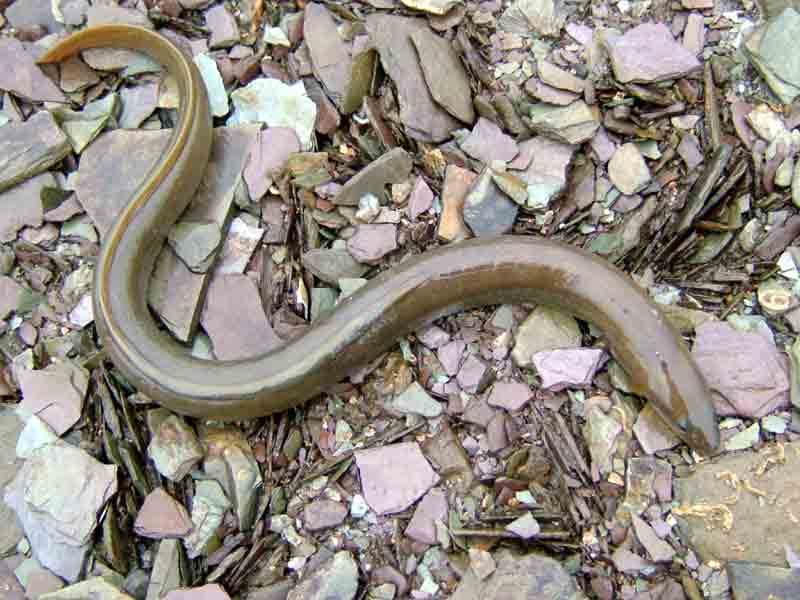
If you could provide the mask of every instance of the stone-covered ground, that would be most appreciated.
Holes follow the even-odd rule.
[[[0,517],[0,597],[10,599],[390,600],[396,598],[666,600],[800,598],[800,469],[799,304],[800,113],[799,4],[786,0],[348,0],[288,1],[140,0],[0,0]],[[632,275],[682,335],[710,387],[723,441],[719,456],[698,456],[671,434],[645,399],[634,395],[599,330],[550,305],[503,305],[456,313],[397,341],[393,348],[300,408],[265,418],[222,424],[175,415],[136,391],[103,352],[94,329],[91,299],[94,262],[108,227],[165,148],[179,105],[175,82],[144,55],[113,49],[93,49],[57,65],[37,66],[36,57],[68,32],[103,23],[128,23],[160,31],[198,65],[208,90],[215,128],[211,161],[192,205],[172,229],[145,294],[164,328],[197,356],[219,361],[258,355],[294,339],[370,279],[411,256],[470,238],[504,233],[555,238],[592,251]]]

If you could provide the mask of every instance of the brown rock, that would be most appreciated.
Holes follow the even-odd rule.
[[[68,139],[62,132],[49,112],[43,111],[35,114],[23,123],[9,123],[3,126],[0,141],[0,193],[48,169],[68,155],[71,149]]]
[[[303,79],[308,95],[316,105],[317,109],[317,114],[315,124],[315,130],[322,135],[330,135],[338,128],[341,122],[341,116],[333,102],[327,96],[319,83],[312,77],[307,77]]]
[[[199,587],[189,588],[180,588],[171,591],[164,596],[164,600],[230,600],[229,596],[219,584],[207,584]]]
[[[51,427],[56,434],[60,436],[71,428],[80,419],[88,387],[88,372],[69,362],[53,362],[44,369],[36,370],[21,369],[17,375],[23,397],[21,405],[30,413],[35,414]]]
[[[567,348],[542,351],[533,354],[533,363],[542,381],[541,385],[542,389],[553,391],[560,391],[566,388],[584,388],[590,386],[597,370],[604,364],[608,357],[605,350],[592,348]]]
[[[273,331],[265,315],[258,288],[253,280],[243,275],[213,276],[209,286],[206,304],[201,320],[203,327],[212,340],[215,357],[220,360],[231,360],[247,358],[270,351],[281,345],[281,341]],[[235,307],[231,302],[231,297],[236,299]]]
[[[465,199],[471,185],[477,177],[475,173],[453,165],[448,165],[446,169],[442,192],[442,212],[437,232],[438,237],[446,241],[454,241],[468,237],[469,233],[463,219],[463,208]]]
[[[62,90],[69,93],[73,93],[84,89],[99,82],[99,78],[96,72],[87,66],[84,61],[77,56],[74,56],[60,63],[60,86]]]
[[[525,91],[533,97],[546,103],[563,106],[569,105],[580,97],[579,94],[574,93],[553,87],[536,78],[530,78],[525,85]]]
[[[318,499],[306,505],[303,515],[305,529],[314,532],[338,526],[343,522],[348,513],[347,507],[340,503],[331,500],[323,499]]]
[[[437,520],[447,524],[448,505],[445,493],[440,489],[434,488],[427,493],[418,504],[410,521],[405,530],[405,535],[416,541],[426,544],[435,544],[437,541],[436,528],[435,524]]]
[[[463,151],[487,165],[495,160],[510,162],[518,154],[519,150],[515,141],[509,136],[504,134],[498,125],[481,116],[470,134],[460,145]]]
[[[460,123],[435,102],[426,84],[424,75],[417,52],[411,40],[411,36],[418,31],[429,31],[425,19],[409,18],[379,13],[371,13],[366,20],[366,28],[371,40],[378,52],[384,68],[397,87],[400,110],[400,119],[405,126],[408,135],[414,139],[425,142],[441,142],[448,138],[454,130],[460,127]]]
[[[533,393],[529,386],[520,382],[510,381],[508,382],[498,382],[493,385],[488,398],[488,405],[495,407],[502,408],[510,412],[514,412],[522,409],[529,401],[533,397]]]
[[[294,129],[282,127],[273,127],[259,131],[248,156],[247,163],[243,175],[248,188],[251,200],[256,201],[266,194],[273,181],[273,177],[279,175],[285,167],[290,154],[300,151],[300,142]]]
[[[359,278],[367,271],[368,267],[356,261],[346,249],[315,249],[305,253],[302,258],[303,266],[321,280],[332,285],[337,285],[340,278]]]
[[[420,64],[429,90],[435,101],[452,115],[461,121],[471,125],[475,119],[475,113],[472,101],[470,83],[465,69],[458,55],[449,41],[426,29],[421,29],[411,34],[411,39],[419,55]]]
[[[218,4],[206,11],[206,25],[211,33],[209,44],[209,48],[213,49],[217,48],[230,47],[239,42],[240,37],[238,27],[236,20],[227,10],[222,4]]]
[[[120,95],[122,107],[122,111],[119,120],[119,126],[123,129],[137,129],[156,109],[158,102],[159,85],[155,83],[144,83],[132,87],[122,88]]]
[[[586,83],[584,80],[558,67],[547,61],[541,60],[538,64],[538,73],[541,80],[546,84],[554,88],[567,91],[579,95],[583,93]]]
[[[4,276],[0,276],[0,319],[5,319],[13,312],[17,309],[22,299],[24,292],[24,288],[15,281],[9,277]]]
[[[4,14],[11,26],[17,29],[22,29],[30,27],[43,26],[48,33],[58,33],[64,30],[64,25],[56,20],[53,13],[51,0],[13,0],[15,1],[6,3],[11,5],[5,8]]]
[[[347,45],[342,39],[336,24],[330,12],[324,5],[314,2],[309,2],[305,7],[303,24],[304,38],[309,50],[313,68],[314,75],[319,79],[334,102],[341,106],[342,101],[347,92],[351,74],[351,59]]]
[[[347,242],[347,250],[356,261],[369,264],[376,264],[387,254],[397,249],[397,224],[362,224],[357,227],[356,232]]]
[[[14,38],[6,37],[0,39],[0,63],[8,68],[0,69],[0,90],[5,90],[32,102],[51,102],[66,103],[67,99],[60,89],[44,74],[39,66],[35,63],[34,56],[27,52],[22,42]]]
[[[194,527],[193,523],[185,507],[174,499],[162,488],[157,488],[147,495],[134,523],[134,531],[139,536],[156,539],[173,538],[180,538],[190,533]]]
[[[800,501],[800,491],[792,475],[800,468],[800,443],[792,442],[779,447],[769,445],[756,452],[730,454],[695,465],[692,473],[687,477],[674,479],[677,506],[671,513],[677,517],[682,539],[697,553],[701,561],[716,560],[721,562],[745,560],[773,566],[784,566],[786,562],[785,546],[796,547],[796,525],[787,520],[786,509]]]

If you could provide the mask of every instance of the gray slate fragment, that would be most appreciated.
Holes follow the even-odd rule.
[[[465,199],[463,211],[464,219],[476,237],[497,235],[510,232],[516,219],[519,209],[518,205],[499,189],[493,180],[491,169],[486,167],[472,185]]]
[[[788,600],[800,597],[800,573],[795,569],[764,565],[754,562],[732,560],[725,565],[732,592],[735,600],[760,600],[764,599],[777,600]]]
[[[427,86],[417,52],[411,40],[411,35],[419,31],[428,31],[427,21],[419,18],[409,18],[386,14],[372,13],[366,18],[366,28],[372,42],[377,50],[384,68],[397,87],[401,121],[405,126],[409,136],[419,141],[439,143],[446,140],[462,124],[435,102]]]
[[[43,222],[43,206],[41,198],[42,190],[46,187],[57,187],[53,173],[44,172],[20,184],[0,193],[0,242],[10,242],[17,238],[17,232],[25,226],[40,227]]]
[[[384,189],[386,185],[403,183],[409,178],[413,164],[413,160],[410,154],[401,148],[397,147],[386,153],[362,169],[345,183],[339,192],[332,200],[335,205],[358,206],[360,198],[368,193],[379,197],[383,196]]]
[[[356,261],[346,249],[341,248],[333,249],[313,249],[303,254],[302,259],[303,266],[322,281],[334,285],[342,278],[359,278],[370,268]]]
[[[4,500],[5,490],[6,485],[14,478],[23,463],[16,458],[16,449],[17,441],[24,425],[23,421],[18,417],[12,408],[2,407],[0,411],[0,518],[3,525],[0,529],[0,555],[5,556],[14,549],[22,537],[23,533],[20,523],[12,509]]]
[[[753,32],[746,42],[745,47],[753,63],[774,93],[785,103],[790,103],[800,92],[800,62],[794,52],[787,52],[786,49],[793,47],[800,33],[800,16],[795,7],[787,7],[781,13]]]
[[[553,107],[545,105],[539,105],[531,109],[531,126],[533,130],[555,140],[568,144],[577,144],[585,142],[592,138],[600,125],[590,107],[584,101],[578,100],[567,106],[561,107]]]
[[[40,25],[45,27],[49,33],[58,33],[64,30],[64,25],[56,20],[53,14],[52,4],[51,0],[17,0],[9,4],[4,12],[6,18],[12,27],[21,28]]]
[[[309,50],[314,74],[322,83],[330,97],[339,106],[346,94],[350,78],[351,60],[347,45],[341,38],[339,31],[331,13],[324,5],[314,2],[310,2],[305,6],[303,27],[304,39]]]
[[[352,600],[355,596],[358,589],[358,567],[350,552],[340,551],[317,568],[310,571],[287,596],[285,600]]]
[[[535,599],[558,600],[586,600],[586,597],[561,563],[555,559],[536,553],[517,555],[506,549],[502,549],[495,553],[496,571],[482,582],[471,569],[466,571],[455,592],[451,595],[450,600],[483,600],[491,598],[502,598],[506,600],[531,600]]]
[[[59,128],[51,114],[45,110],[35,114],[24,123],[9,123],[2,128],[2,136],[0,136],[0,193],[34,176],[47,170],[69,154],[71,147],[67,137]]]
[[[451,42],[435,34],[429,30],[420,30],[412,33],[411,38],[418,53],[420,62],[427,85],[435,101],[443,107],[452,115],[464,123],[471,125],[475,119],[475,112],[472,100],[472,94],[468,77],[465,69]]]

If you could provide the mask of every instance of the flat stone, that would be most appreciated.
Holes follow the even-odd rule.
[[[383,194],[386,185],[404,183],[409,178],[413,165],[413,158],[403,149],[398,147],[391,150],[362,169],[345,183],[339,192],[333,199],[334,205],[357,206],[361,198],[367,194],[372,194],[380,198]]]
[[[339,551],[315,569],[309,570],[304,578],[286,595],[286,600],[351,600],[355,597],[358,590],[358,566],[349,551]]]
[[[231,504],[219,482],[213,479],[201,479],[196,482],[191,514],[194,527],[190,535],[184,538],[183,542],[189,558],[193,559],[199,556],[206,556],[220,545],[217,530],[222,524],[225,512],[231,508]]]
[[[653,564],[649,561],[628,549],[621,546],[612,553],[612,558],[615,568],[620,572],[633,575],[638,573],[645,569],[652,568]]]
[[[493,554],[496,565],[495,571],[483,581],[471,569],[466,570],[455,592],[450,596],[451,600],[479,600],[491,598],[502,598],[506,600],[530,600],[536,598],[548,598],[570,600],[586,600],[586,597],[561,563],[555,559],[536,553],[518,555],[507,549],[500,549]]]
[[[339,31],[331,13],[324,5],[314,2],[310,2],[305,6],[303,26],[304,38],[309,50],[315,77],[321,82],[332,100],[340,106],[347,93],[351,77],[351,56],[347,45],[341,37]]]
[[[550,350],[581,347],[581,334],[577,321],[570,315],[552,307],[542,305],[536,307],[519,327],[516,334],[516,341],[512,353],[512,358],[517,365],[523,368],[533,366],[533,356],[537,353]]]
[[[120,91],[120,99],[122,107],[121,113],[119,119],[119,125],[121,129],[138,129],[142,124],[157,108],[159,87],[157,83],[143,83],[135,86],[122,88]]]
[[[74,425],[81,416],[89,382],[89,375],[87,371],[70,362],[53,362],[44,369],[36,370],[21,370],[17,375],[23,396],[21,406],[32,414],[36,415],[49,425],[58,436],[62,435]]]
[[[506,10],[499,19],[499,24],[502,29],[509,32],[524,35],[530,35],[531,29],[541,36],[558,36],[565,20],[565,8],[562,2],[558,0],[515,0]]]
[[[212,222],[190,222],[184,221],[177,224],[170,229],[167,239],[169,245],[190,271],[197,273],[205,273],[210,267],[216,257],[217,252],[222,242],[222,235],[216,223]]]
[[[153,29],[153,26],[146,14],[136,9],[123,7],[110,4],[98,3],[100,4],[94,4],[87,10],[87,26],[92,27],[104,24],[122,24],[131,25],[147,29]]]
[[[249,214],[243,213],[242,215],[233,219],[214,268],[216,275],[243,274],[253,255],[264,236],[265,230],[258,227],[252,223],[258,221]]]
[[[648,454],[652,454],[675,447],[680,443],[680,439],[667,426],[655,410],[651,403],[647,403],[639,414],[632,430],[643,449]]]
[[[91,598],[93,600],[133,600],[133,598],[120,590],[115,580],[110,576],[98,576],[79,582],[56,591],[45,594],[39,597],[39,600],[82,600]]]
[[[148,457],[153,461],[158,472],[166,478],[172,481],[180,481],[202,460],[204,453],[202,448],[193,429],[180,417],[176,415],[171,415],[159,423],[155,429],[151,431],[151,440],[147,450]]]
[[[566,106],[578,99],[580,95],[575,93],[556,88],[546,84],[537,78],[533,77],[527,81],[524,88],[526,92],[534,98],[546,103],[561,106]]]
[[[170,591],[179,588],[183,584],[181,564],[185,565],[185,557],[180,541],[172,539],[163,539],[158,545],[153,564],[153,568],[148,582],[146,600],[156,600],[162,598]]]
[[[410,414],[415,414],[429,418],[434,418],[439,416],[443,410],[441,404],[432,398],[418,382],[412,382],[405,390],[392,401],[392,407],[400,412]]]
[[[67,97],[62,92],[42,71],[35,61],[35,57],[26,51],[25,47],[17,38],[5,37],[0,40],[0,63],[9,67],[0,71],[0,89],[14,94],[31,102],[45,102],[68,103]]]
[[[82,450],[62,442],[57,442],[42,447],[33,452],[6,489],[5,500],[14,510],[21,521],[35,558],[44,566],[69,582],[74,582],[79,575],[85,556],[91,545],[91,537],[96,528],[99,511],[117,491],[117,466],[100,463]]]
[[[11,26],[18,29],[23,29],[27,27],[43,26],[48,33],[58,33],[64,30],[64,25],[55,19],[53,12],[53,3],[49,0],[16,0],[6,7],[4,11],[5,16]]]
[[[332,500],[322,499],[317,499],[310,503],[304,508],[303,515],[304,527],[309,531],[314,532],[332,528],[341,524],[347,516],[348,512],[347,507],[340,503]]]
[[[55,179],[51,173],[45,172],[0,193],[0,242],[10,242],[16,239],[18,231],[27,226],[32,227],[40,227],[43,223],[43,206],[41,198],[42,190],[46,187],[57,187]]]
[[[560,391],[567,388],[585,388],[591,385],[595,374],[608,358],[605,350],[588,348],[566,348],[541,351],[534,354],[532,358],[537,372],[541,379],[541,385],[542,389],[553,391]]]
[[[624,194],[634,194],[645,188],[651,179],[650,171],[637,146],[632,143],[626,143],[618,148],[608,164],[609,177],[616,187]]]
[[[427,493],[418,504],[410,521],[404,532],[407,537],[424,544],[437,544],[436,520],[447,524],[448,506],[446,494],[440,488],[434,488]]]
[[[430,188],[422,177],[418,177],[410,194],[408,202],[408,215],[413,221],[422,214],[426,212],[431,208],[434,199],[434,195]]]
[[[644,23],[629,30],[620,37],[608,37],[606,43],[616,78],[623,83],[634,82],[647,83],[679,78],[697,71],[703,66],[692,53],[674,39],[668,27],[661,23]]]
[[[341,278],[358,278],[368,270],[368,266],[357,261],[353,258],[348,250],[341,248],[334,249],[318,249],[310,250],[304,254],[302,258],[303,266],[321,280],[335,286]]]
[[[208,97],[212,115],[214,117],[224,117],[229,111],[228,95],[216,61],[206,53],[201,53],[196,55],[193,59],[199,70],[206,87]]]
[[[528,165],[521,171],[517,173],[520,179],[527,184],[527,196],[526,207],[532,210],[546,210],[552,201],[560,195],[566,187],[568,180],[569,167],[577,150],[578,146],[555,141],[543,136],[538,136],[520,143],[520,154],[525,153],[530,154],[532,158]]]
[[[487,382],[486,380],[490,372],[489,367],[485,362],[474,354],[469,354],[461,365],[456,378],[459,384],[463,390],[469,393],[475,393],[482,389]]]
[[[459,340],[455,340],[439,348],[437,352],[437,357],[441,363],[447,375],[452,376],[456,374],[460,368],[466,346],[465,342]]]
[[[227,10],[223,5],[216,5],[206,11],[205,15],[206,25],[211,33],[209,44],[210,49],[230,47],[239,42],[240,37],[238,27],[236,20]]]
[[[491,408],[485,400],[476,398],[470,400],[462,414],[462,421],[473,424],[481,427],[486,428],[496,415],[498,411]]]
[[[397,224],[363,224],[357,226],[355,234],[347,240],[347,250],[357,262],[369,264],[376,264],[386,255],[397,249]]]
[[[644,546],[652,560],[658,563],[671,562],[675,554],[675,551],[670,544],[658,537],[651,526],[638,516],[634,515],[632,519],[634,530],[639,541]]]
[[[59,578],[48,570],[40,568],[34,570],[27,575],[26,588],[26,593],[27,597],[33,600],[37,600],[47,594],[58,591],[64,588],[64,582]]]
[[[516,142],[509,136],[503,133],[498,125],[484,117],[480,117],[470,134],[459,144],[462,150],[469,155],[487,165],[496,160],[508,162],[514,159],[519,151]]]
[[[450,42],[427,29],[421,29],[411,34],[411,39],[419,55],[419,59],[428,88],[435,101],[454,117],[467,124],[471,125],[475,120],[475,111],[473,105],[469,78],[461,60]]]
[[[372,42],[377,50],[384,68],[386,72],[396,85],[400,110],[400,119],[410,137],[419,141],[436,143],[444,141],[457,129],[461,126],[459,122],[435,101],[425,81],[418,54],[410,37],[416,33],[429,31],[427,23],[423,18],[408,18],[389,14],[373,13],[366,18],[366,28]]]
[[[510,412],[520,411],[533,397],[533,393],[529,386],[523,383],[514,381],[507,382],[496,382],[492,387],[488,399],[488,405],[495,407],[502,408]]]
[[[676,149],[678,153],[684,161],[688,169],[691,170],[703,163],[704,157],[699,142],[695,136],[689,132],[681,136],[681,141]]]
[[[470,460],[459,438],[446,423],[436,434],[426,440],[422,447],[426,456],[436,465],[439,472],[443,473],[443,480],[450,486],[459,493],[466,494],[471,488],[475,478]]]
[[[410,8],[428,13],[432,15],[443,16],[447,14],[452,9],[459,4],[460,0],[401,0],[404,5]]]
[[[227,223],[249,150],[259,128],[250,124],[233,127],[215,127],[210,160],[203,179],[195,196],[179,222],[212,222],[221,228]],[[195,331],[203,308],[202,293],[208,285],[206,278],[211,276],[211,272],[201,273],[192,273],[167,244],[158,258],[148,294],[148,302],[175,337],[182,341],[188,341]]]
[[[705,28],[703,15],[694,12],[689,14],[686,25],[684,29],[683,45],[692,55],[697,56],[702,52],[705,40]]]
[[[14,512],[4,499],[6,486],[16,475],[22,465],[21,461],[17,460],[16,449],[17,443],[25,423],[19,418],[14,410],[8,407],[0,407],[0,517],[4,525],[0,529],[0,554],[7,555],[13,551],[23,536],[23,531],[21,525]],[[0,573],[0,583],[4,580],[2,573]],[[0,560],[0,566],[5,564]]]
[[[565,90],[579,95],[583,93],[586,84],[584,80],[558,67],[547,61],[541,60],[538,63],[538,74],[541,81],[550,86],[561,90]]]
[[[436,235],[446,241],[455,241],[469,237],[469,232],[463,218],[463,210],[465,199],[471,185],[478,176],[474,173],[455,165],[449,164],[446,169],[442,192],[442,212]]]
[[[712,461],[697,464],[690,476],[674,479],[676,501],[680,504],[671,513],[677,517],[682,539],[696,552],[701,561],[717,560],[724,563],[730,561],[751,561],[782,568],[786,563],[785,546],[796,547],[796,526],[789,524],[785,510],[800,500],[800,492],[791,476],[800,466],[800,443],[790,442],[779,448],[773,445],[765,445],[759,451],[725,455]],[[758,492],[748,491],[748,485]]]
[[[293,129],[285,127],[273,127],[259,131],[248,156],[248,161],[244,171],[244,178],[249,190],[251,200],[255,201],[264,196],[271,185],[274,177],[280,174],[285,167],[290,155],[300,151],[300,143],[296,133]]]
[[[485,168],[479,176],[473,183],[464,201],[463,214],[464,220],[476,237],[485,236],[491,236],[510,232],[514,224],[519,210],[518,205],[502,192],[493,179],[493,175],[491,169]]]
[[[553,107],[546,105],[539,105],[531,109],[531,126],[534,131],[557,141],[567,144],[580,144],[592,138],[600,125],[591,108],[581,99],[569,105],[561,107]]]
[[[363,494],[370,507],[379,515],[396,513],[405,510],[421,497],[439,481],[439,476],[435,473],[415,442],[402,442],[370,449],[356,451],[355,456],[361,479]]]
[[[755,29],[745,40],[744,48],[749,55],[751,60],[770,88],[783,103],[789,104],[800,92],[800,65],[794,56],[787,56],[785,49],[793,45],[800,30],[800,16],[795,7],[786,5],[783,9],[761,26]]]
[[[9,123],[2,127],[3,136],[0,140],[0,193],[47,170],[67,156],[71,149],[68,139],[60,129],[51,114],[45,111],[34,114],[24,123]]]
[[[62,90],[68,93],[74,93],[85,89],[99,82],[99,76],[78,56],[74,56],[60,63],[60,86]]]
[[[795,569],[764,565],[757,562],[740,561],[735,560],[727,562],[725,566],[732,592],[736,600],[758,600],[763,599],[786,600],[797,597],[800,593],[800,573]]]
[[[280,346],[282,342],[272,329],[265,315],[259,292],[255,282],[246,275],[215,275],[210,282],[205,306],[201,319],[202,326],[212,340],[215,357],[220,360],[232,360],[248,358],[265,353]],[[230,297],[235,297],[237,301],[235,307],[230,304]]]
[[[729,323],[709,322],[701,325],[696,329],[696,339],[692,351],[692,355],[709,386],[717,414],[759,418],[789,404],[789,380],[785,358],[776,347],[758,333],[736,331]]]
[[[134,524],[134,531],[139,536],[156,539],[171,538],[179,538],[190,533],[194,526],[188,512],[185,507],[173,498],[162,488],[157,488],[146,497],[136,517]]]

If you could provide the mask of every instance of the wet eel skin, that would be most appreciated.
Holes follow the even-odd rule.
[[[156,259],[170,229],[192,199],[207,166],[212,140],[212,125],[204,83],[195,65],[172,43],[156,32],[128,25],[101,25],[80,31],[57,43],[38,59],[40,63],[56,63],[86,48],[115,47],[141,51],[163,64],[178,82],[181,101],[179,119],[167,148],[107,233],[96,265],[93,303],[96,328],[111,359],[138,389],[166,407],[183,414],[225,420],[262,416],[297,406],[394,345],[397,339],[434,319],[458,311],[489,304],[531,302],[552,304],[598,326],[607,338],[612,353],[628,374],[635,393],[648,398],[673,431],[696,451],[709,455],[719,448],[719,432],[709,390],[682,341],[642,290],[627,275],[604,260],[573,246],[541,238],[513,235],[475,238],[422,253],[377,276],[302,335],[270,353],[235,361],[211,361],[190,357],[188,350],[158,326],[147,305],[146,292]]]

